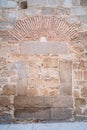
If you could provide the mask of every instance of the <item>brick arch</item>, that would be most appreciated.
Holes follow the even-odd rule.
[[[59,41],[59,42],[61,41],[68,42],[71,47],[77,52],[84,51],[84,46],[79,43],[73,44],[73,42],[74,40],[80,38],[78,39],[82,40],[81,37],[81,36],[79,32],[77,27],[73,24],[69,24],[64,18],[56,16],[30,16],[32,17],[28,17],[21,20],[18,20],[14,26],[13,29],[7,31],[7,33],[6,33],[9,38],[9,42],[20,42],[24,40],[33,41],[39,41],[40,39],[40,37],[46,37],[47,41]]]

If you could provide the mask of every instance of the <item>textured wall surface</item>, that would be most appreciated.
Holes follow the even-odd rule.
[[[85,0],[0,0],[0,123],[21,122],[28,122],[36,121],[34,122],[45,121],[87,121],[87,1]]]

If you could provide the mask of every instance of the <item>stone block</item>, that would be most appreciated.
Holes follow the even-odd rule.
[[[66,43],[59,43],[55,42],[57,43],[49,42],[51,43],[47,42],[37,42],[39,43],[35,42],[29,42],[31,43],[27,42],[23,42],[22,44],[21,42],[21,54],[31,55],[40,54],[45,55],[52,54],[56,55],[61,54],[67,54],[68,50]]]
[[[14,99],[14,106],[16,109],[25,108],[33,107],[44,108],[59,107],[72,107],[72,102],[73,104],[72,99],[72,97],[70,96],[56,96],[52,97],[48,96],[49,97],[41,96],[34,96],[36,97],[32,96],[34,97],[28,96],[16,96]]]
[[[27,9],[24,11],[25,15],[30,16],[40,15],[41,13],[41,9],[34,8],[30,8],[28,9]]]
[[[80,5],[83,6],[87,6],[87,0],[80,0]]]
[[[87,80],[87,71],[84,71],[84,80]]]
[[[45,6],[46,4],[46,0],[28,0],[28,7],[31,6]]]
[[[53,8],[47,7],[43,7],[42,10],[42,14],[45,15],[54,15],[55,13],[55,9]]]
[[[71,84],[72,82],[72,62],[70,61],[60,61],[59,64],[59,68],[60,72],[59,70],[60,78],[61,85],[65,83]]]
[[[16,8],[17,7],[17,3],[14,1],[8,0],[10,1],[5,0],[1,0],[0,3],[0,7],[5,8]]]
[[[63,5],[65,7],[71,7],[72,5],[72,0],[64,0]]]
[[[80,16],[80,22],[82,23],[86,23],[87,25],[87,16],[86,15],[84,16]]]
[[[53,108],[54,107],[61,107],[59,108],[63,107],[67,107],[72,108],[73,104],[73,101],[71,96],[64,96],[60,95],[62,96],[56,96],[42,97],[44,98],[44,102],[43,103],[45,107]]]
[[[63,4],[62,1],[63,0],[48,0],[47,2],[47,6],[52,6],[56,7],[57,6],[61,6]]]
[[[12,104],[11,103],[11,102],[9,97],[1,96],[0,99],[0,107],[6,107]]]
[[[53,108],[50,110],[51,116],[52,121],[53,120],[57,120],[61,121],[65,120],[63,121],[68,121],[72,119],[72,109],[66,108]]]
[[[72,8],[71,11],[71,15],[75,15],[79,16],[86,15],[87,13],[86,8],[78,7],[74,8]]]
[[[14,85],[6,85],[3,87],[3,91],[2,95],[16,95],[16,86]]]
[[[73,7],[74,6],[79,6],[80,4],[79,0],[72,0]]]
[[[22,120],[27,119],[25,120],[29,119],[28,120],[30,119],[35,120],[41,119],[39,120],[44,120],[49,119],[49,109],[37,108],[29,108],[25,109],[16,109],[14,114],[17,119],[21,119]]]

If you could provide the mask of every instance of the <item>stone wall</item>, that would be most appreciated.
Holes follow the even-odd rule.
[[[85,0],[23,0],[0,0],[0,123],[21,122],[33,121],[37,122],[42,121],[87,121],[87,1]]]

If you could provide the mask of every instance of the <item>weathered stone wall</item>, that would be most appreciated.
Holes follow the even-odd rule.
[[[73,121],[80,120],[87,121],[87,1],[85,0],[23,0],[8,0],[0,0],[0,123],[5,122],[5,123],[21,121]]]

